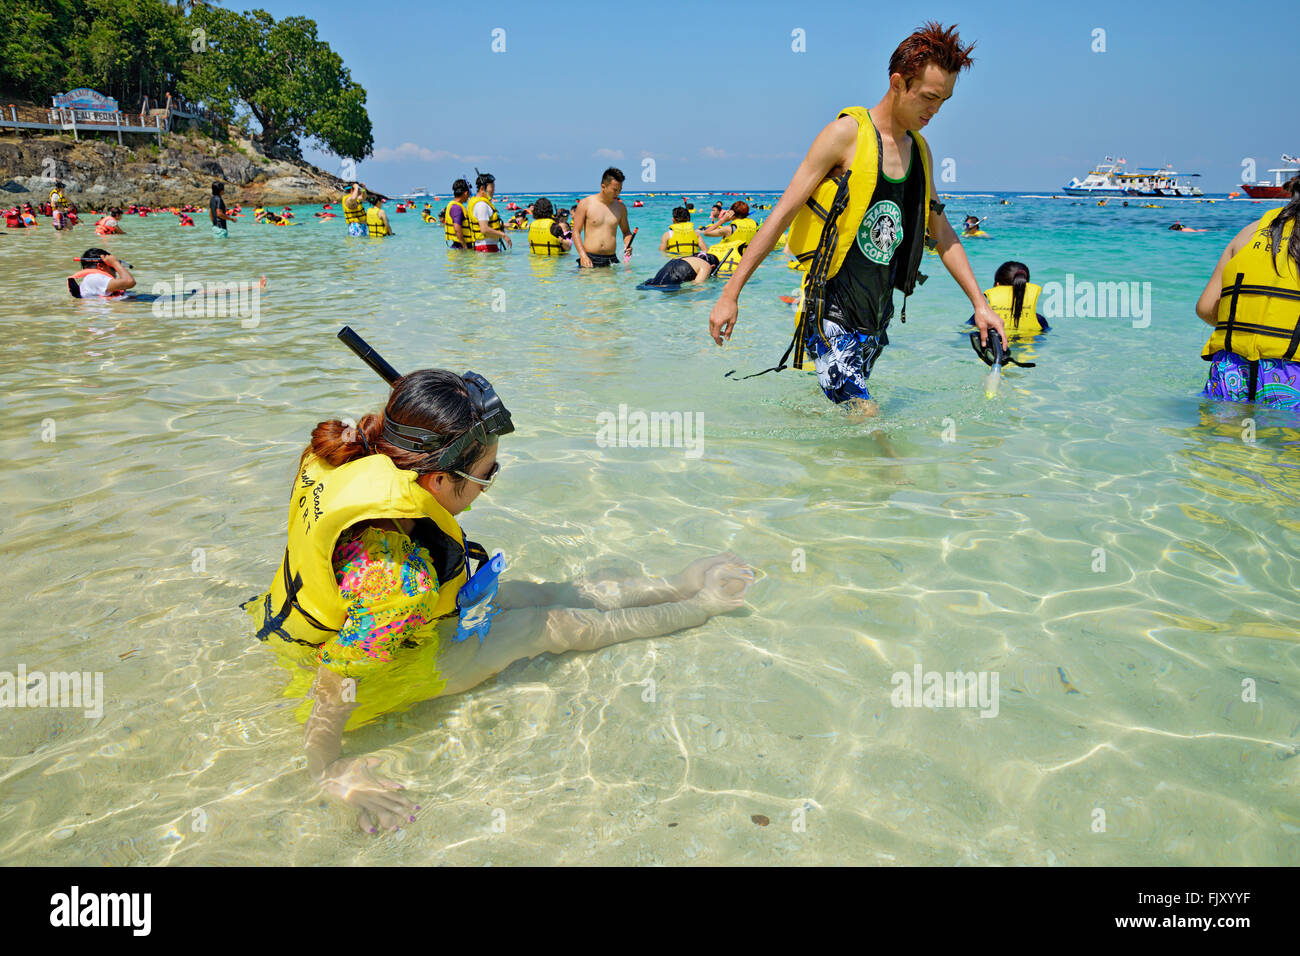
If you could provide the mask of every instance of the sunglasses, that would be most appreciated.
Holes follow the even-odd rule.
[[[482,491],[486,492],[491,488],[500,471],[501,467],[500,461],[496,461],[493,465],[488,474],[485,478],[479,478],[458,470],[453,473],[482,486]]]

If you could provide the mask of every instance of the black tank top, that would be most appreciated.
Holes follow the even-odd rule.
[[[909,167],[902,180],[894,181],[887,178],[878,158],[877,182],[871,201],[854,237],[841,268],[827,283],[828,298],[843,316],[836,319],[845,329],[883,336],[893,311],[892,294],[897,271],[905,265],[904,256],[909,246],[905,223],[915,221],[915,210],[922,197],[922,163],[918,161],[919,145],[909,132],[912,141]]]

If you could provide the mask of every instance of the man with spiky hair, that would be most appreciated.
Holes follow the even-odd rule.
[[[874,108],[848,107],[819,133],[777,205],[752,240],[710,314],[710,335],[719,346],[730,337],[736,323],[740,290],[789,226],[789,249],[805,272],[796,333],[778,369],[793,351],[795,368],[805,368],[805,356],[811,356],[823,391],[833,403],[847,403],[855,419],[877,414],[878,408],[868,393],[867,380],[876,359],[888,342],[886,331],[893,314],[893,291],[905,293],[901,321],[906,321],[906,298],[924,277],[916,275],[927,235],[934,239],[944,265],[971,301],[982,342],[991,330],[1002,336],[1003,325],[982,294],[960,242],[936,198],[930,151],[919,131],[952,95],[958,74],[971,65],[973,44],[963,45],[955,27],[927,22],[899,45],[889,60],[889,88]]]

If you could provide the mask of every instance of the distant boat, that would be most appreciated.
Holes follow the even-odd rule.
[[[437,197],[429,193],[426,186],[416,186],[413,192],[399,196],[398,199],[405,201],[431,201],[437,198]]]
[[[1125,189],[1126,194],[1131,196],[1169,198],[1198,198],[1204,195],[1200,188],[1180,181],[1180,179],[1194,177],[1199,178],[1200,174],[1180,174],[1167,165],[1163,168],[1141,168],[1135,173],[1120,174],[1116,178]]]
[[[1097,165],[1084,179],[1074,178],[1062,190],[1070,196],[1121,196],[1179,198],[1198,198],[1204,195],[1200,188],[1181,181],[1190,178],[1199,177],[1200,174],[1181,174],[1167,166],[1163,168],[1140,168],[1135,172],[1125,172],[1126,159],[1113,159],[1107,156],[1104,163]]]
[[[1267,170],[1275,174],[1273,183],[1261,182],[1250,184],[1242,184],[1242,188],[1252,199],[1284,199],[1289,198],[1289,194],[1284,188],[1284,184],[1291,178],[1300,174],[1300,159],[1283,154],[1282,161],[1291,165],[1281,168]]]
[[[1082,179],[1076,177],[1063,187],[1065,194],[1073,196],[1110,195],[1121,196],[1126,194],[1126,190],[1118,178],[1122,173],[1125,160],[1115,160],[1107,155],[1103,164],[1099,164]]]

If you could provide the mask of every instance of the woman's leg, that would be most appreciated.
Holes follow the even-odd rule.
[[[446,647],[439,657],[439,671],[446,684],[441,697],[469,690],[519,660],[528,659],[546,653],[593,650],[623,641],[664,635],[705,623],[709,618],[742,607],[744,592],[753,579],[753,571],[742,564],[729,561],[711,565],[697,594],[687,599],[670,603],[605,610],[582,608],[523,608],[499,613],[481,644],[472,639]]]
[[[655,605],[684,600],[698,593],[710,568],[726,564],[741,565],[740,559],[733,553],[724,553],[699,559],[671,578],[660,577],[621,579],[606,577],[579,580],[573,583],[529,582],[511,581],[500,584],[496,603],[504,610],[539,607],[595,608],[604,610]]]

